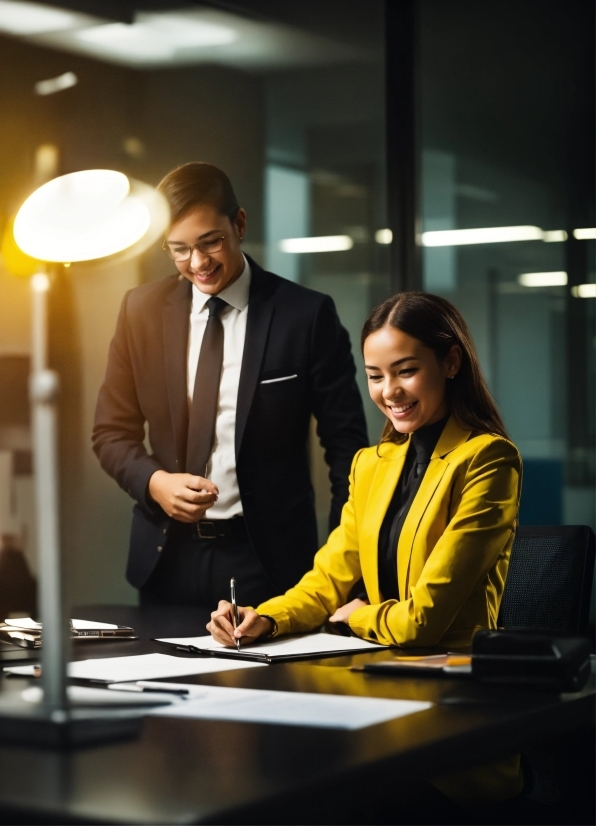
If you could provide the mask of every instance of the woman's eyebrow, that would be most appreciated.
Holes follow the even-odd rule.
[[[412,356],[408,356],[397,360],[392,363],[389,367],[394,367],[406,361],[413,360],[419,360],[418,357]],[[371,365],[365,364],[365,369],[374,370],[379,370],[380,368]]]

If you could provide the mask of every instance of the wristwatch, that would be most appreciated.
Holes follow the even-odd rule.
[[[272,624],[272,631],[267,635],[260,639],[270,639],[274,637],[278,634],[278,626],[276,620],[272,617],[268,615],[258,615],[261,617],[269,620]]]

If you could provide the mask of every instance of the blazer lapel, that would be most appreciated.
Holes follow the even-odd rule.
[[[252,273],[248,307],[247,325],[240,377],[236,415],[235,450],[238,458],[248,417],[254,396],[267,343],[270,326],[273,313],[273,308],[267,287],[267,274],[253,260],[249,259]]]
[[[184,472],[186,464],[186,447],[188,428],[187,365],[187,358],[190,318],[192,285],[185,279],[178,283],[170,294],[162,312],[165,369],[170,411],[174,435],[179,472]]]
[[[380,446],[382,458],[378,463],[368,494],[367,503],[360,532],[360,554],[361,568],[370,602],[374,604],[380,602],[380,596],[378,576],[378,545],[381,526],[404,466],[409,441],[401,445],[385,443]]]
[[[422,518],[449,464],[448,455],[456,448],[467,441],[471,431],[462,429],[450,416],[432,455],[431,460],[407,515],[398,541],[397,558],[398,580],[400,600],[408,599],[409,585],[408,580],[410,564],[414,541]]]

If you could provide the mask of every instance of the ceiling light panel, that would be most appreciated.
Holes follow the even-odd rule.
[[[138,69],[172,65],[193,65],[203,63],[215,63],[250,70],[333,64],[372,59],[368,52],[286,25],[250,19],[224,11],[213,9],[174,9],[170,12],[137,13],[132,24],[116,23],[86,16],[84,25],[79,19],[68,31],[48,31],[29,37],[36,43]],[[21,6],[13,0],[3,0]]]
[[[72,28],[77,23],[78,15],[64,10],[34,3],[24,2],[18,2],[14,0],[0,0],[0,31],[13,35],[22,36],[28,36],[68,29]]]
[[[556,287],[568,285],[568,277],[566,271],[551,271],[549,272],[539,272],[523,273],[518,276],[518,283],[523,286],[532,288],[545,287]]]
[[[239,37],[238,32],[229,26],[220,25],[190,18],[167,14],[156,15],[139,14],[136,19],[135,26],[142,26],[167,41],[177,49],[196,48],[203,48],[227,45],[236,41]]]
[[[122,57],[127,62],[150,62],[168,60],[174,57],[176,48],[157,32],[150,27],[139,24],[113,23],[76,31],[73,36],[83,43],[88,45],[88,50],[94,52],[97,57],[105,57],[107,53]]]

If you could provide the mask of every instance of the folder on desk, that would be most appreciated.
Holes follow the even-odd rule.
[[[343,637],[331,634],[317,633],[282,638],[244,646],[239,650],[225,647],[209,636],[186,638],[167,638],[154,641],[177,650],[202,656],[210,656],[234,659],[241,659],[269,664],[283,662],[377,651],[385,647],[356,637]]]

